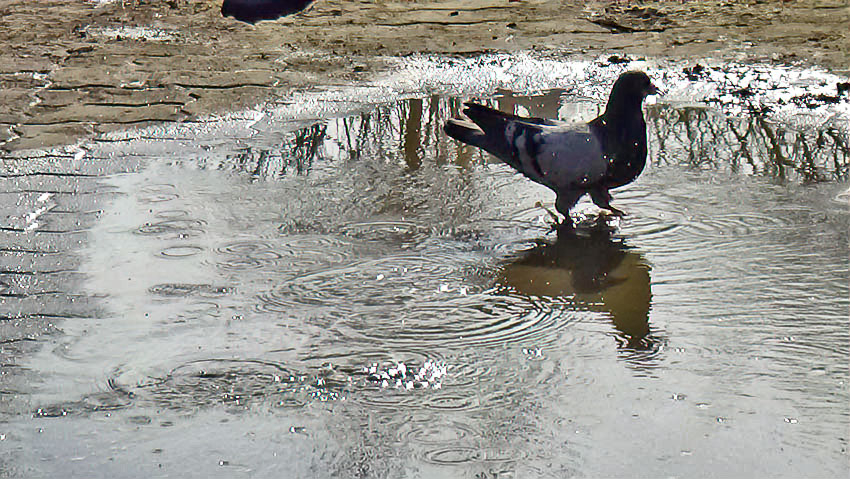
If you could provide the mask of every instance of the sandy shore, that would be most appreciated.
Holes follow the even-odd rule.
[[[753,2],[679,1],[644,2],[505,0],[368,1],[320,0],[305,12],[273,22],[250,25],[219,16],[220,0],[128,0],[102,4],[80,0],[0,0],[0,104],[0,149],[8,151],[54,146],[119,128],[161,122],[185,121],[254,104],[300,89],[352,83],[372,77],[392,66],[392,58],[418,53],[469,56],[485,53],[530,50],[560,55],[620,55],[662,57],[697,62],[705,58],[821,66],[844,75],[850,71],[850,45],[845,27],[850,23],[850,4],[847,0],[757,1]]]

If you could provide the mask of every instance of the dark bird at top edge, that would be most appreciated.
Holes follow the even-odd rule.
[[[474,103],[466,103],[463,113],[472,121],[450,119],[443,128],[450,137],[489,152],[528,178],[553,190],[557,194],[555,208],[565,217],[562,226],[572,225],[570,211],[584,194],[588,194],[596,205],[620,216],[625,214],[610,204],[612,198],[609,190],[635,181],[644,168],[647,154],[646,124],[643,116],[642,102],[648,95],[657,94],[658,90],[644,72],[631,71],[621,74],[614,84],[605,110],[601,115],[587,123],[570,123],[538,118],[523,118]]]
[[[273,20],[302,11],[308,7],[314,0],[224,0],[221,9],[222,16],[226,17],[230,16],[236,19],[244,22],[253,24],[259,21],[266,20]]]

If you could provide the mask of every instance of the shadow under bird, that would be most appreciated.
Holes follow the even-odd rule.
[[[644,72],[630,71],[620,75],[614,84],[604,113],[587,123],[567,123],[548,119],[520,117],[474,103],[466,103],[463,113],[472,121],[452,119],[445,124],[445,132],[452,138],[487,151],[509,165],[528,178],[553,190],[557,194],[555,207],[564,217],[564,224],[571,225],[570,211],[584,194],[588,194],[596,205],[618,215],[625,214],[610,204],[612,198],[609,190],[635,181],[644,168],[647,154],[646,124],[643,116],[642,102],[648,95],[657,94],[658,90]]]
[[[314,0],[224,0],[221,9],[222,16],[226,17],[230,16],[244,22],[252,24],[264,20],[274,20],[306,9]]]

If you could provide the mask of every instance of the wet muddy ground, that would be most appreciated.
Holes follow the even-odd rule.
[[[846,0],[726,2],[705,1],[632,3],[628,2],[473,1],[457,0],[426,2],[391,1],[363,2],[320,0],[305,12],[277,21],[250,25],[221,17],[219,0],[163,0],[96,2],[64,0],[37,2],[26,0],[1,0],[0,9],[0,93],[0,149],[13,150],[59,145],[108,131],[158,122],[192,121],[288,95],[291,91],[354,83],[392,69],[399,57],[416,54],[476,55],[489,52],[535,51],[556,56],[621,56],[680,59],[696,63],[713,59],[824,67],[840,73],[848,70],[850,8]]]
[[[848,411],[848,242],[847,177],[850,158],[846,99],[824,100],[844,78],[815,70],[727,64],[696,69],[685,64],[565,62],[516,53],[465,60],[412,60],[383,83],[326,89],[212,120],[119,131],[62,151],[8,154],[3,161],[2,296],[3,374],[0,378],[0,464],[6,477],[281,477],[421,477],[840,476],[846,469]],[[551,206],[553,195],[484,155],[447,139],[440,127],[469,98],[479,98],[505,110],[546,117],[590,118],[598,114],[612,81],[623,68],[645,68],[668,93],[647,106],[651,164],[636,183],[615,192],[615,203],[630,214],[622,220],[604,220],[590,203],[579,205],[577,233],[553,233],[538,200]]]
[[[321,2],[300,16],[253,27],[218,18],[214,2],[127,2],[95,7],[78,2],[39,4],[0,1],[1,21],[29,39],[0,54],[8,131],[0,168],[0,477],[589,477],[679,476],[839,477],[846,472],[850,405],[849,231],[850,110],[841,58],[834,49],[845,37],[824,35],[819,42],[777,33],[792,17],[823,33],[844,13],[840,3],[718,5],[711,12],[770,13],[757,35],[752,16],[720,25],[727,39],[704,42],[715,28],[682,22],[709,3],[647,4],[665,11],[625,22],[628,5],[591,4],[555,27],[548,2],[514,2],[479,8],[460,2],[434,4]],[[538,202],[551,206],[554,196],[488,156],[447,139],[440,128],[470,97],[518,114],[567,119],[591,118],[600,112],[613,79],[626,68],[644,68],[666,92],[646,105],[651,164],[637,182],[613,193],[628,217],[605,220],[589,202],[579,205],[573,234],[553,232]],[[362,34],[377,18],[405,35],[393,40]],[[62,28],[22,31],[22,20],[38,13]],[[655,44],[670,56],[635,60]],[[451,56],[383,57],[424,50]],[[434,42],[433,30],[467,42]],[[529,51],[549,37],[559,48]],[[798,58],[773,57],[793,44]],[[512,51],[483,56],[476,48]]]

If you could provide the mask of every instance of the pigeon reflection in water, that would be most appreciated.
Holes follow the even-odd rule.
[[[655,349],[655,340],[650,333],[649,314],[651,305],[650,266],[640,252],[627,246],[623,241],[612,237],[613,229],[602,219],[598,219],[590,228],[559,228],[556,242],[542,242],[537,246],[522,253],[518,259],[503,267],[496,281],[522,294],[545,297],[570,297],[578,309],[608,313],[622,340],[621,348],[633,351],[645,351]]]

